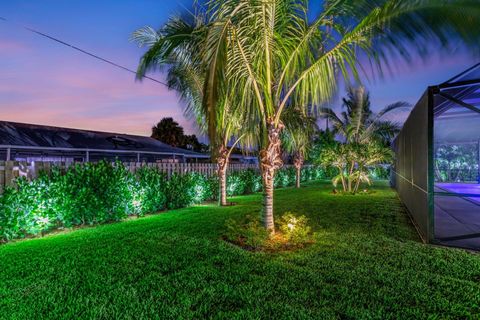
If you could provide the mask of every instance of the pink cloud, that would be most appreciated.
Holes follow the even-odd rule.
[[[107,131],[149,135],[151,126],[155,124],[163,117],[173,117],[190,133],[196,133],[197,129],[193,122],[183,117],[182,107],[178,100],[176,93],[159,84],[146,80],[142,82],[135,82],[134,75],[90,61],[80,64],[68,64],[60,60],[56,66],[46,65],[23,65],[23,68],[9,74],[0,74],[0,94],[4,97],[0,101],[0,120],[5,120],[25,122]]]
[[[6,40],[2,39],[0,43],[0,50],[1,54],[8,54],[8,55],[21,53],[25,53],[28,49],[28,48],[25,44],[18,42],[17,42],[10,40]]]

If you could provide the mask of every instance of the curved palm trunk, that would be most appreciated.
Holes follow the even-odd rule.
[[[268,133],[268,146],[260,151],[261,170],[263,186],[263,220],[264,226],[271,234],[275,233],[273,209],[274,189],[274,179],[276,170],[282,166],[283,162],[281,158],[281,143],[280,134],[284,126],[281,122],[276,127],[273,119],[268,119],[267,123]]]
[[[227,206],[227,194],[226,190],[227,184],[227,178],[228,156],[228,151],[225,146],[221,146],[218,154],[217,161],[217,172],[219,179],[219,206]]]
[[[295,154],[294,161],[294,166],[296,170],[296,188],[300,188],[301,184],[301,170],[303,166],[304,162],[304,158],[302,154],[298,152]]]

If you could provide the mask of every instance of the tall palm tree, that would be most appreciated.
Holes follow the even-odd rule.
[[[228,81],[224,75],[224,71],[216,64],[214,74],[209,73],[209,63],[202,54],[209,28],[205,13],[199,13],[186,18],[178,17],[172,18],[158,31],[150,27],[144,27],[133,33],[132,39],[140,45],[148,48],[147,52],[141,58],[137,72],[137,78],[141,79],[148,71],[163,70],[167,71],[167,79],[169,88],[176,90],[181,98],[186,104],[185,114],[194,117],[202,131],[207,134],[210,142],[212,157],[217,163],[219,182],[219,205],[227,205],[226,176],[230,155],[235,146],[242,141],[248,143],[248,134],[242,132],[242,114],[235,102],[236,97],[226,90]],[[212,81],[206,81],[212,78],[216,79]],[[229,144],[233,138],[233,144]]]
[[[329,120],[335,134],[341,134],[347,142],[360,143],[366,143],[372,140],[376,140],[388,145],[400,130],[400,126],[395,122],[384,120],[384,116],[393,111],[412,107],[409,103],[400,101],[389,105],[385,107],[377,113],[374,113],[371,108],[370,97],[368,91],[362,86],[357,87],[347,87],[347,97],[343,98],[343,106],[345,110],[338,116],[332,108],[320,108],[319,116]]]
[[[308,0],[211,0],[206,4],[213,19],[206,43],[210,65],[207,81],[210,85],[217,80],[214,72],[220,64],[230,80],[230,89],[241,98],[241,104],[251,120],[245,124],[256,127],[259,132],[260,158],[264,193],[263,210],[263,221],[266,228],[274,233],[273,200],[273,183],[276,170],[282,166],[281,149],[282,114],[289,105],[302,106],[319,105],[329,100],[336,90],[337,76],[341,75],[348,79],[352,76],[358,80],[360,67],[359,56],[369,57],[378,71],[389,62],[393,55],[399,55],[410,62],[414,50],[424,56],[429,52],[428,48],[433,42],[446,46],[459,37],[470,45],[478,45],[480,7],[477,0],[444,1],[440,0],[358,0],[354,1],[340,0],[326,0],[320,13],[311,19],[307,16]]]
[[[293,156],[293,164],[296,170],[296,187],[300,189],[301,179],[301,171],[308,151],[316,133],[317,133],[318,129],[316,122],[316,118],[305,114],[301,108],[289,108],[282,116],[282,121],[285,125],[285,129],[282,134],[282,145],[283,149]]]

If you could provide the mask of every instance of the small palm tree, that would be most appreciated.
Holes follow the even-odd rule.
[[[226,176],[230,155],[235,146],[242,141],[248,142],[249,135],[242,131],[244,121],[241,112],[235,102],[235,95],[224,89],[228,87],[228,82],[222,69],[217,65],[215,71],[209,72],[211,61],[205,59],[202,54],[209,28],[208,22],[205,14],[199,13],[188,18],[176,17],[172,18],[158,31],[150,27],[144,27],[133,33],[132,40],[149,49],[141,58],[137,72],[137,78],[141,80],[148,71],[163,70],[167,72],[168,87],[177,91],[182,101],[186,103],[185,114],[190,117],[194,117],[201,130],[208,135],[211,147],[212,158],[217,162],[219,182],[219,205],[227,205]],[[233,138],[233,143],[229,145]]]
[[[290,108],[283,114],[282,121],[285,125],[285,129],[282,136],[283,149],[293,156],[293,164],[296,170],[296,187],[300,189],[301,179],[301,170],[302,168],[309,149],[316,133],[317,133],[318,129],[316,122],[316,118],[303,113],[302,109],[299,110],[295,108]]]
[[[321,108],[319,112],[319,116],[328,120],[332,127],[334,133],[343,136],[346,142],[359,143],[365,143],[374,140],[383,142],[388,145],[400,130],[400,126],[396,123],[383,119],[384,116],[393,111],[412,107],[409,103],[400,101],[387,106],[377,113],[374,113],[371,108],[370,97],[365,87],[361,86],[356,88],[352,87],[348,87],[347,92],[347,97],[343,98],[343,106],[345,110],[339,116],[330,108]]]
[[[428,51],[429,44],[436,42],[446,46],[454,40],[462,39],[468,44],[478,46],[480,7],[477,0],[459,0],[455,1],[425,0],[408,1],[404,0],[323,0],[323,8],[317,16],[308,17],[308,0],[209,0],[207,5],[213,19],[206,43],[206,52],[210,62],[210,74],[219,66],[227,72],[231,87],[227,88],[236,94],[250,120],[244,124],[259,132],[258,137],[264,196],[263,207],[263,221],[266,228],[274,233],[273,198],[273,184],[276,170],[282,166],[281,151],[281,133],[285,126],[282,121],[282,114],[289,106],[303,106],[320,105],[330,100],[337,88],[337,76],[341,75],[348,80],[353,75],[358,81],[360,66],[359,57],[363,54],[371,59],[381,73],[381,66],[389,62],[393,55],[398,54],[410,61],[412,49],[424,56]],[[213,84],[214,78],[206,80]]]
[[[361,182],[370,184],[370,180],[368,171],[368,167],[382,163],[387,163],[392,161],[393,157],[393,153],[391,149],[378,141],[371,141],[367,143],[357,143],[353,142],[347,143],[342,143],[338,142],[325,148],[321,153],[318,162],[325,166],[331,166],[337,169],[338,173],[332,180],[335,187],[340,183],[344,192],[357,193]]]

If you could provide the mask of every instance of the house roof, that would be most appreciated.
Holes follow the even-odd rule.
[[[478,142],[480,139],[480,63],[479,63],[447,81],[435,87],[437,93],[434,97],[434,112],[435,122],[434,129],[435,141],[440,143]]]
[[[181,155],[192,158],[207,158],[209,155],[199,153],[171,146],[149,137],[134,135],[67,128],[3,121],[0,121],[0,147],[25,147],[39,149],[82,149],[112,151],[130,151],[138,153],[156,153]]]

